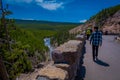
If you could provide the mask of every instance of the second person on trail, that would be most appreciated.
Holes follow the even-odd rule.
[[[88,40],[92,32],[92,29],[87,29],[86,32],[87,40]]]

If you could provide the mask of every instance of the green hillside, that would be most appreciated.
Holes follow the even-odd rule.
[[[44,21],[30,20],[16,20],[16,23],[19,27],[33,29],[46,30],[57,30],[55,31],[59,30],[57,31],[63,30],[67,30],[75,27],[81,24],[79,23],[75,23],[61,22],[56,22]]]
[[[91,20],[95,21],[98,26],[102,26],[106,20],[108,18],[115,14],[119,9],[120,11],[120,5],[118,5],[116,6],[104,9],[99,12],[95,15],[91,17],[89,21],[93,21]]]

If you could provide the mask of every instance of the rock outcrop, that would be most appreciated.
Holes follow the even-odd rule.
[[[55,49],[54,50],[52,54],[53,54],[53,59],[56,63],[60,63],[64,62],[69,64],[73,64],[75,61],[76,57],[80,54],[79,49],[80,51],[80,47],[82,43],[82,41],[72,40],[68,41],[69,42],[62,44],[64,45],[61,45]],[[78,53],[79,53],[79,54],[78,55]]]
[[[83,25],[82,24],[79,26],[74,28],[69,31],[70,34],[74,34],[82,32]]]
[[[81,54],[83,43],[82,41],[78,40],[71,40],[67,42],[62,45],[61,45],[54,50],[52,54],[53,58],[53,60],[54,62],[60,64],[58,63],[64,64],[65,63],[69,65],[70,66],[64,67],[61,65],[60,65],[56,67],[61,67],[63,70],[63,67],[66,71],[67,69],[68,75],[69,75],[68,80],[74,80],[74,78],[75,78],[78,66],[79,65],[80,57],[82,54]]]
[[[46,77],[47,78],[51,80],[64,80],[68,79],[68,72],[67,71],[60,68],[55,67],[57,66],[51,65],[47,65],[47,66],[40,70],[39,72],[40,76]]]
[[[100,27],[103,32],[106,32],[107,30],[108,34],[120,34],[120,10],[117,11],[111,15],[110,14],[109,12],[107,13],[107,12],[105,13],[110,15],[111,16],[107,16],[107,17],[103,15],[105,14],[101,15],[100,14],[102,13],[97,13],[99,14],[99,17],[96,17],[87,21],[86,23],[79,26],[75,28],[70,30],[69,32],[71,33],[75,33],[79,32],[84,31],[88,28],[89,28],[89,27],[93,29],[95,25],[96,26]],[[99,21],[95,20],[97,19],[101,21]]]
[[[118,11],[112,16],[107,19],[103,26],[103,32],[108,31],[108,33],[117,34],[119,34],[120,32],[120,10]]]

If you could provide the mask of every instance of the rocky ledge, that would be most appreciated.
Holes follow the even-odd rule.
[[[81,41],[85,39],[83,39],[79,38],[76,40],[71,40],[61,45],[55,49],[54,50],[52,53],[53,61],[52,61],[48,64],[39,69],[37,69],[33,72],[29,74],[23,74],[25,75],[21,77],[23,78],[19,78],[19,80],[75,80],[75,78],[79,64],[80,59],[82,54],[82,50],[84,42],[85,41]]]

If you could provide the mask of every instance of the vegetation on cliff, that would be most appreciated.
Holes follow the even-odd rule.
[[[99,27],[104,25],[104,24],[106,20],[107,19],[112,16],[118,11],[120,10],[120,5],[116,5],[116,6],[104,9],[99,12],[95,15],[91,17],[89,21],[95,21],[95,22]]]

